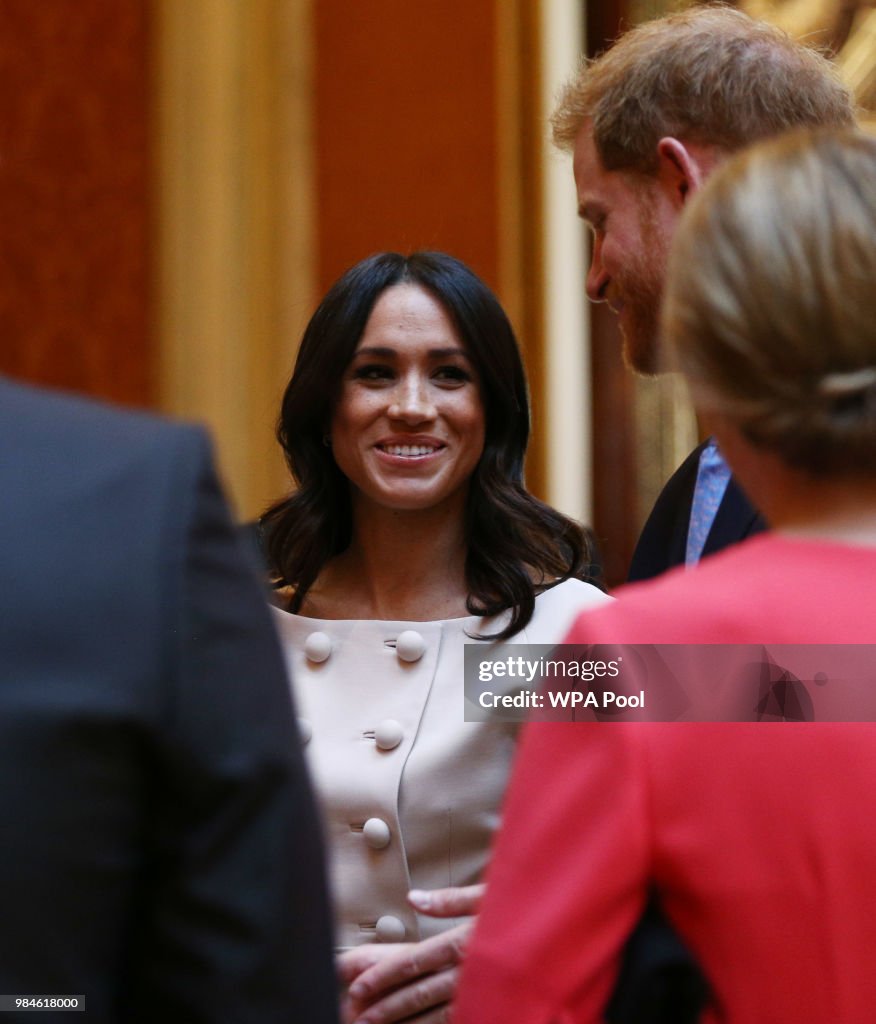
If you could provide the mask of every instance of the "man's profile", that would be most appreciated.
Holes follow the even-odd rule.
[[[683,207],[715,167],[730,154],[757,141],[797,127],[848,126],[855,121],[850,98],[831,63],[773,27],[729,7],[697,7],[637,26],[599,57],[583,66],[565,87],[552,118],[554,143],[572,154],[580,214],[593,231],[592,260],[586,287],[590,301],[607,303],[618,315],[627,366],[635,373],[651,375],[662,371],[658,319],[669,247]],[[739,488],[714,444],[707,441],[692,453],[664,488],[639,538],[629,575],[630,580],[649,578],[676,564],[694,565],[702,557],[764,528],[762,520]]]

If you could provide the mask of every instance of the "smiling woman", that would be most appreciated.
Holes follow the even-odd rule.
[[[523,464],[530,431],[526,376],[512,328],[495,296],[465,264],[443,253],[385,254],[369,257],[346,272],[327,293],[305,330],[294,372],[283,397],[278,435],[298,490],[269,509],[262,519],[269,559],[292,612],[325,612],[359,618],[435,618],[434,588],[453,593],[449,615],[503,616],[495,635],[505,640],[527,625],[534,612],[536,594],[568,578],[587,579],[591,554],[589,535],[577,524],[531,496],[523,485]],[[403,575],[391,588],[374,583],[367,561]],[[435,452],[417,457],[398,452],[406,447],[435,447]],[[385,543],[392,557],[387,564],[380,553]],[[420,577],[410,576],[418,563],[424,563]]]
[[[557,643],[577,610],[609,599],[586,580],[591,556],[589,537],[582,527],[530,496],[521,482],[529,425],[526,379],[513,331],[495,296],[465,265],[440,252],[370,257],[347,272],[326,295],[306,329],[294,372],[283,399],[279,436],[298,489],[268,511],[262,520],[281,605],[276,614],[302,711],[308,757],[328,827],[339,946],[348,949],[339,962],[343,979],[353,981],[350,1014],[379,1013],[384,1021],[415,1019],[448,1001],[463,940],[475,899],[458,887],[453,921],[408,904],[407,890],[470,886],[481,880],[517,736],[514,723],[464,721],[463,655],[466,642]]]
[[[468,482],[482,454],[484,442],[484,413],[477,371],[443,306],[418,284],[397,284],[384,291],[377,301],[346,373],[332,419],[331,438],[335,461],[350,482],[352,499],[360,516],[369,502],[388,508],[416,510],[434,509],[448,502],[454,505],[461,525]]]

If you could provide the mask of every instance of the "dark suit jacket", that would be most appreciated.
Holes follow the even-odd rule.
[[[281,656],[258,583],[247,569],[216,481],[202,432],[0,383],[0,994],[84,995],[87,1022],[309,1022],[337,1021],[319,833],[299,747]],[[69,1014],[39,1013],[40,1021],[71,1021]],[[4,1020],[33,1022],[33,1014],[11,1013]]]
[[[662,490],[642,530],[634,552],[628,578],[630,582],[652,578],[685,561],[688,528],[700,457],[705,441],[687,457]],[[766,523],[750,503],[736,481],[731,477],[703,549],[703,557],[740,541],[767,528]]]

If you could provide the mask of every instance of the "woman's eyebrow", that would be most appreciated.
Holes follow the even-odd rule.
[[[362,356],[385,358],[392,358],[398,355],[397,350],[391,347],[369,346],[358,349],[354,354],[353,359]],[[428,350],[428,356],[435,358],[445,358],[451,356],[459,356],[471,361],[468,353],[462,347],[442,347]]]
[[[395,349],[388,347],[371,346],[357,349],[353,354],[353,359],[362,356],[367,356],[385,358],[393,357],[397,354]]]

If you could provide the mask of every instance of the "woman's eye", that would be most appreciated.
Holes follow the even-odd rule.
[[[356,368],[353,373],[353,378],[357,380],[372,381],[386,380],[391,378],[392,372],[389,367],[375,364],[365,364]]]
[[[461,367],[453,365],[439,367],[435,374],[436,378],[443,381],[447,381],[455,383],[463,383],[471,380],[471,374],[465,369]]]

